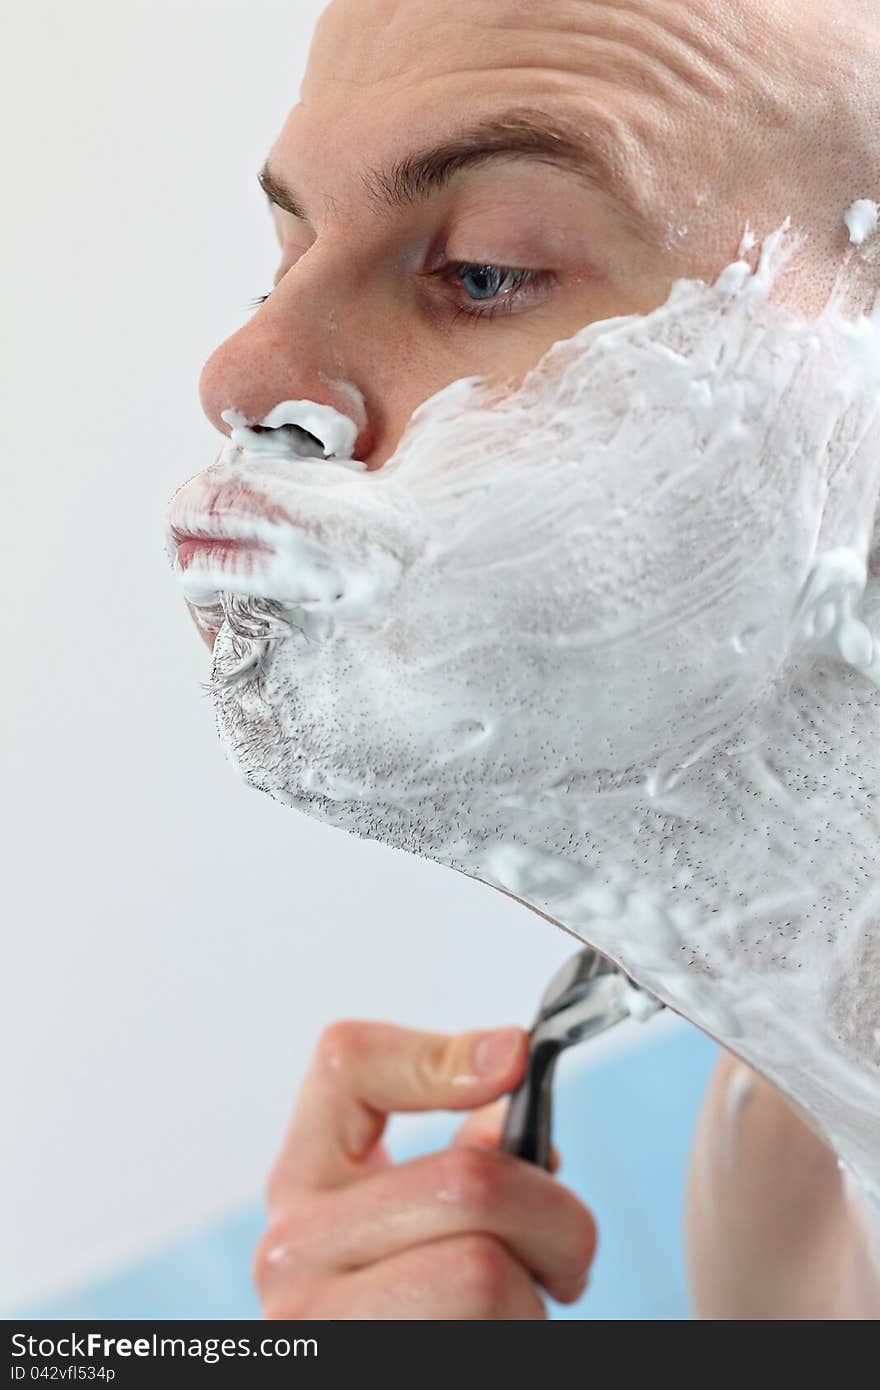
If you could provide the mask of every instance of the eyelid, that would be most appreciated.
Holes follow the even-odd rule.
[[[495,318],[512,311],[512,304],[536,296],[542,291],[550,288],[557,278],[554,272],[531,267],[513,267],[487,261],[448,260],[433,270],[417,273],[418,278],[424,280],[449,279],[454,275],[460,275],[466,270],[487,267],[500,271],[503,278],[510,274],[531,277],[514,288],[485,301],[469,300],[468,307],[460,303],[454,306],[456,318],[460,313],[474,320]],[[284,277],[285,271],[273,277],[272,290],[276,289]],[[257,307],[270,296],[265,295],[252,302],[251,308]]]
[[[469,260],[458,258],[448,259],[433,270],[422,273],[424,279],[436,276],[442,276],[452,271],[460,271],[481,267],[490,267],[505,273],[541,273],[538,267],[514,266],[488,260]]]
[[[448,260],[434,269],[420,274],[420,279],[431,280],[435,278],[448,279],[467,270],[488,266],[501,272],[505,277],[509,274],[529,276],[529,280],[512,290],[486,301],[468,300],[466,304],[460,302],[453,306],[456,319],[460,313],[473,320],[491,319],[512,313],[514,305],[538,296],[542,290],[548,289],[557,279],[553,272],[533,267],[515,267],[489,261]]]

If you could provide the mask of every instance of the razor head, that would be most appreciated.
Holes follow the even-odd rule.
[[[632,982],[628,976],[607,958],[588,947],[566,961],[553,978],[542,997],[533,1027],[534,1042],[555,1041],[562,1048],[585,1040],[632,1016],[644,1019],[663,1007],[661,1003]]]
[[[542,997],[532,1031],[526,1075],[509,1103],[501,1140],[501,1150],[550,1169],[552,1085],[556,1060],[565,1048],[583,1042],[631,1016],[644,1019],[663,1007],[652,995],[636,986],[622,970],[589,946],[564,962],[551,980]]]
[[[591,947],[586,947],[566,960],[551,979],[540,1000],[535,1025],[570,1005],[574,1000],[581,997],[590,982],[604,976],[618,973],[618,968],[609,960]]]

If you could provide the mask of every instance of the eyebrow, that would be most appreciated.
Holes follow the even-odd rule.
[[[602,135],[575,123],[522,107],[469,127],[443,143],[402,157],[387,170],[366,170],[361,177],[366,194],[377,206],[390,210],[409,207],[445,187],[459,171],[493,160],[518,156],[544,162],[579,176],[590,189],[608,194],[631,226],[644,237],[649,230],[649,220],[639,197],[635,174],[629,171],[624,153]],[[307,222],[302,200],[290,184],[270,170],[268,158],[256,178],[270,203]]]

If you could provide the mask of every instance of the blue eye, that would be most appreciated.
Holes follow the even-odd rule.
[[[471,294],[471,287],[466,283],[469,277],[472,281],[473,293],[472,297],[477,300],[490,299],[497,296],[505,279],[505,275],[501,267],[489,265],[475,266],[459,271],[459,277],[467,292]]]
[[[550,272],[465,262],[449,262],[428,273],[428,278],[439,277],[461,286],[467,295],[468,303],[456,305],[456,315],[461,313],[475,319],[495,317],[503,313],[510,313],[521,300],[545,286],[553,278]]]
[[[461,313],[475,319],[495,317],[503,313],[509,313],[523,297],[522,291],[538,291],[554,278],[550,272],[465,262],[447,262],[435,270],[425,273],[424,279],[442,278],[457,282],[466,292],[471,307],[461,304],[455,306],[456,316]],[[264,295],[256,298],[247,307],[254,310],[270,296]]]

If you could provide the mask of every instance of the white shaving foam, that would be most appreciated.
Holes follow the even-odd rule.
[[[517,896],[617,961],[638,983],[754,1065],[815,1119],[868,1196],[880,1207],[880,1088],[875,1031],[880,1023],[878,572],[873,553],[880,474],[880,311],[846,320],[834,303],[809,322],[770,300],[790,247],[785,228],[764,242],[756,270],[740,258],[711,285],[680,280],[656,312],[594,323],[552,349],[514,392],[471,378],[455,382],[417,409],[394,455],[380,470],[356,473],[342,460],[301,457],[279,430],[276,451],[238,434],[212,469],[174,501],[178,518],[207,484],[258,488],[288,519],[261,533],[276,555],[237,591],[274,601],[288,625],[262,634],[244,680],[234,678],[243,640],[224,622],[214,647],[212,689],[220,740],[243,778],[281,802],[350,832],[425,856]],[[204,602],[239,583],[229,572],[203,575]],[[276,407],[301,425],[300,401]]]
[[[850,237],[850,242],[855,245],[860,246],[869,238],[874,236],[877,231],[880,218],[880,208],[877,203],[869,199],[860,199],[853,203],[845,215],[845,221]]]

